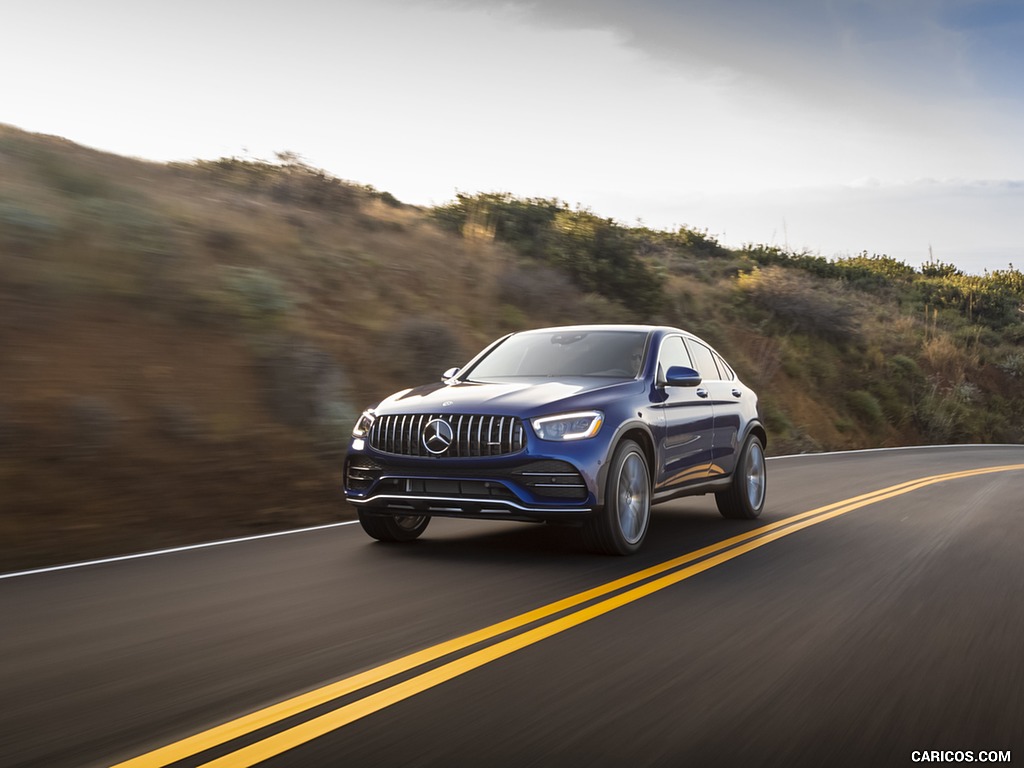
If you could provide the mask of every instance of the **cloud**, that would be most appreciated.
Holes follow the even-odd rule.
[[[449,8],[490,7],[539,25],[564,29],[601,29],[614,34],[620,44],[643,53],[657,65],[677,68],[689,78],[733,89],[733,96],[759,109],[817,111],[862,124],[893,126],[947,136],[959,131],[983,132],[1010,110],[1020,118],[1022,86],[1017,75],[1024,67],[1024,5],[988,0],[802,0],[771,2],[756,0],[638,0],[628,3],[612,0],[436,0]],[[997,130],[1001,142],[1011,132]],[[1007,70],[998,65],[1017,65]]]
[[[759,0],[638,0],[627,4],[614,0],[509,0],[442,2],[447,7],[479,8],[482,4],[522,14],[538,24],[568,29],[600,29],[614,32],[622,43],[663,61],[683,63],[712,77],[727,70],[749,77],[804,87],[838,79],[852,86],[862,83],[887,88],[896,80],[905,80],[918,86],[927,81],[947,91],[952,83],[970,84],[967,32],[948,23],[949,8],[974,3],[913,0],[892,3],[887,0],[791,0],[781,3],[766,3]]]

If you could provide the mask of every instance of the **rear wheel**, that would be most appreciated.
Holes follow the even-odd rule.
[[[605,496],[605,505],[585,524],[584,533],[588,546],[595,551],[612,555],[625,555],[634,553],[641,547],[649,526],[651,506],[651,491],[650,474],[646,457],[640,447],[632,440],[625,440],[617,447],[609,467]]]
[[[358,516],[359,522],[366,533],[373,538],[383,542],[404,542],[411,541],[419,537],[428,526],[431,517],[423,515],[378,515],[367,512],[359,511]]]
[[[754,519],[760,515],[764,506],[766,495],[766,466],[763,445],[759,437],[751,435],[747,440],[733,474],[732,481],[728,489],[715,494],[717,506],[723,517],[735,519]]]

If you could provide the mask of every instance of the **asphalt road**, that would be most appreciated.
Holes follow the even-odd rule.
[[[356,525],[0,580],[0,766],[69,766],[198,764],[296,766],[912,765],[917,750],[995,752],[1024,763],[1024,447],[958,447],[796,457],[770,461],[767,511],[757,523],[723,520],[709,496],[658,506],[644,552],[627,559],[585,553],[573,531],[525,524],[434,520],[423,539],[409,545],[384,545],[371,541]],[[1008,464],[1020,469],[954,477],[916,488],[907,481]],[[837,504],[888,487],[888,494]]]

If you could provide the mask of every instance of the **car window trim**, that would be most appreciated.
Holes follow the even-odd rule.
[[[678,338],[682,341],[684,350],[690,361],[690,367],[693,368],[693,362],[692,355],[686,343],[686,337],[683,333],[673,332],[666,334],[662,337],[658,347],[656,359],[655,381],[657,386],[663,386],[666,384],[665,371],[662,365],[662,354],[664,346],[669,339]]]

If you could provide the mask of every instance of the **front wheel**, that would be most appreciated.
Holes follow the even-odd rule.
[[[359,511],[357,516],[364,531],[373,538],[383,542],[405,542],[414,540],[422,534],[429,524],[430,517],[423,515],[380,515]]]
[[[639,550],[647,533],[651,511],[651,489],[650,474],[646,457],[640,447],[632,440],[624,440],[617,447],[609,466],[604,505],[585,525],[584,534],[590,548],[601,553],[613,555],[629,555]]]
[[[723,517],[734,519],[756,519],[761,513],[765,504],[766,492],[766,465],[763,444],[757,435],[751,435],[746,442],[733,474],[732,481],[728,489],[715,494],[718,508]]]

